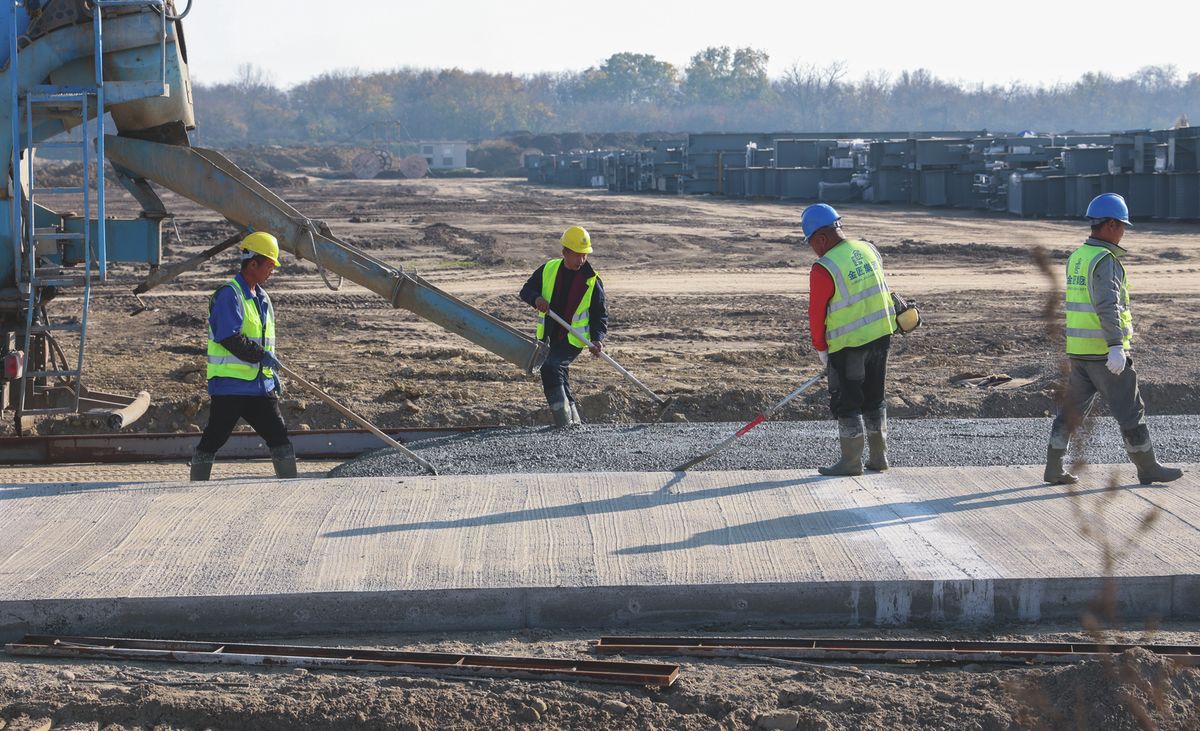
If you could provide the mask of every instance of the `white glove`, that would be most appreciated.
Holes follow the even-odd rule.
[[[817,351],[817,354],[822,366],[827,366],[828,362],[828,352],[824,350],[819,350],[821,351]]]
[[[1127,361],[1127,356],[1122,345],[1109,346],[1106,366],[1109,371],[1115,375],[1120,375],[1125,369]]]

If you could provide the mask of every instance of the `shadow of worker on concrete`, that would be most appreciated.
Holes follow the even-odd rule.
[[[637,555],[688,549],[703,546],[725,546],[784,540],[791,540],[875,530],[895,525],[909,525],[935,519],[941,515],[974,510],[998,508],[1010,505],[1072,498],[1111,492],[1113,488],[1105,487],[1069,492],[1059,487],[1037,484],[917,501],[906,501],[820,511],[798,515],[785,516],[699,532],[684,540],[623,548],[613,551],[613,555]],[[754,491],[755,485],[743,486],[746,491]]]
[[[487,515],[460,518],[345,529],[321,534],[326,538],[340,538],[419,530],[434,530],[468,528],[524,522],[577,518],[593,515],[651,509],[664,505],[710,500],[733,495],[806,485],[828,479],[818,475],[808,477],[748,483],[689,491],[675,491],[674,487],[683,481],[683,473],[675,473],[662,487],[655,491],[630,494],[621,496],[559,505],[501,512]]]

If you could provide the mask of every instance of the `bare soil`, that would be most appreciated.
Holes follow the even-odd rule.
[[[1055,667],[885,665],[823,669],[746,660],[686,661],[680,683],[667,690],[564,683],[126,664],[0,659],[0,728],[213,729],[261,728],[398,729],[537,727],[577,729],[747,729],[752,728],[1191,729],[1200,727],[1200,673],[1134,650],[1114,662]],[[334,181],[305,178],[282,192],[290,203],[372,254],[412,270],[508,322],[532,329],[532,313],[515,295],[530,271],[558,251],[557,236],[568,224],[588,226],[597,245],[593,260],[611,296],[611,353],[653,389],[678,398],[677,420],[738,420],[779,399],[818,368],[806,335],[807,273],[813,256],[800,240],[797,205],[696,197],[638,196],[537,188],[512,180]],[[893,346],[889,408],[898,417],[1038,416],[1051,410],[1062,344],[1041,315],[1066,255],[1085,235],[1082,225],[926,209],[844,206],[847,231],[881,245],[893,288],[921,304],[926,325]],[[268,287],[278,307],[281,357],[350,406],[383,426],[545,423],[539,379],[353,285],[330,293],[312,264],[288,256]],[[155,404],[134,431],[198,431],[207,418],[203,375],[206,299],[236,268],[231,252],[145,297],[152,310],[138,312],[129,292],[146,270],[119,265],[94,297],[86,368],[89,387],[119,392],[151,391]],[[1200,368],[1193,354],[1200,330],[1193,315],[1200,298],[1200,233],[1194,225],[1162,223],[1135,227],[1127,239],[1138,332],[1135,357],[1149,409],[1159,414],[1200,412]],[[535,631],[442,637],[304,638],[302,643],[569,657],[585,651],[587,635]],[[585,357],[572,369],[585,420],[611,422],[644,421],[656,411],[604,364]],[[167,193],[183,240],[171,235],[166,259],[177,261],[223,240],[233,231],[219,216]],[[348,425],[338,414],[294,387],[285,395],[284,414],[296,429]],[[42,434],[101,431],[93,418],[76,417],[39,424]],[[827,418],[823,395],[814,392],[788,409],[783,418]],[[1200,643],[1197,627],[1177,627],[1152,636],[1160,643]],[[1030,255],[1036,245],[1048,249],[1052,275],[1043,275]],[[108,212],[133,215],[137,207],[113,191]],[[1034,636],[1004,635],[995,639],[1094,639],[1074,632]],[[1116,642],[1146,639],[1138,631],[1111,635]]]
[[[0,659],[0,720],[9,719],[9,728],[42,728],[169,729],[483,729],[487,728],[636,729],[975,729],[1194,729],[1200,725],[1200,669],[1183,667],[1142,650],[1131,650],[1111,660],[1063,666],[966,665],[961,667],[902,664],[853,666],[774,663],[757,659],[631,658],[682,664],[679,681],[671,688],[613,686],[555,680],[475,679],[212,666]],[[589,636],[531,630],[513,635],[493,633],[446,637],[305,638],[302,643],[529,656],[584,657]],[[1194,627],[1153,635],[1158,643],[1197,642]],[[1055,641],[1092,641],[1084,635],[1059,633],[1032,637],[1007,635],[1000,639]],[[1113,633],[1112,640],[1147,641],[1146,634]],[[22,726],[20,721],[42,720],[43,725]]]
[[[678,398],[676,420],[741,420],[779,399],[818,368],[807,335],[807,273],[814,255],[800,240],[797,204],[538,188],[513,179],[474,180],[362,181],[303,178],[308,184],[281,191],[288,202],[374,255],[413,271],[517,327],[533,329],[532,312],[515,295],[533,268],[558,253],[557,236],[568,224],[583,224],[592,232],[596,250],[592,257],[610,296],[610,353],[654,390]],[[1049,331],[1041,314],[1067,254],[1087,233],[1079,223],[1022,220],[960,211],[849,205],[842,209],[848,233],[875,241],[883,251],[892,288],[919,303],[926,323],[916,333],[894,339],[888,405],[894,417],[1039,416],[1052,410],[1062,336]],[[268,286],[278,310],[281,357],[350,406],[383,426],[503,424],[547,423],[539,379],[353,284],[328,291],[313,264],[288,255]],[[118,264],[92,300],[86,370],[89,387],[124,393],[150,390],[155,404],[134,431],[200,430],[208,415],[202,374],[207,296],[236,270],[232,252],[144,297],[154,310],[137,313],[129,290],[146,274],[145,268]],[[1196,413],[1200,406],[1200,367],[1193,355],[1200,328],[1193,316],[1200,298],[1200,232],[1193,224],[1139,224],[1127,237],[1136,322],[1135,359],[1150,413]],[[629,422],[652,418],[657,410],[606,364],[584,356],[571,370],[586,421]],[[221,241],[233,231],[220,217],[168,192],[163,197],[177,218],[181,241],[171,232],[165,258],[174,262]],[[324,428],[350,424],[297,386],[285,394],[284,415],[294,428]],[[781,416],[794,419],[827,418],[825,396],[816,388]],[[40,424],[40,433],[88,432],[99,428],[95,418],[79,417]],[[113,189],[108,209],[112,215],[136,214],[136,204]],[[1031,255],[1035,246],[1047,248],[1052,279],[1040,272]]]

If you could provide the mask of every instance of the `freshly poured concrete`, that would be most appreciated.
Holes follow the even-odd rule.
[[[6,639],[26,631],[238,638],[352,631],[584,626],[654,630],[738,626],[976,623],[1075,619],[1101,594],[1105,573],[1116,576],[1115,605],[1122,620],[1200,618],[1200,466],[1184,464],[1185,478],[1168,486],[1137,486],[1130,467],[1094,466],[1074,492],[1041,484],[1038,467],[911,468],[853,478],[824,478],[810,471],[561,474],[275,480],[218,480],[205,484],[176,483],[39,485],[0,482],[0,634]],[[1103,546],[1116,550],[1116,562],[1105,568]]]

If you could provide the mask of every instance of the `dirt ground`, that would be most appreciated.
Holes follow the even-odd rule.
[[[576,729],[925,729],[1191,729],[1200,727],[1200,673],[1136,651],[1114,662],[1038,668],[1004,666],[815,668],[744,660],[682,661],[682,680],[669,690],[564,683],[51,661],[0,660],[0,728],[215,729],[396,729],[542,727]],[[333,181],[311,178],[280,192],[295,207],[376,256],[410,269],[509,323],[532,330],[533,314],[515,295],[533,268],[558,252],[557,235],[570,223],[589,227],[597,248],[592,260],[610,292],[610,352],[657,392],[678,397],[678,420],[741,420],[780,398],[818,369],[806,336],[807,272],[814,256],[800,241],[798,205],[698,197],[638,196],[533,187],[517,180]],[[926,324],[893,346],[889,406],[895,417],[1039,416],[1051,410],[1062,345],[1047,330],[1040,313],[1069,251],[1086,235],[1083,225],[957,212],[849,205],[842,207],[847,232],[880,245],[893,289],[920,303]],[[288,256],[268,287],[278,308],[281,358],[382,426],[546,423],[547,417],[536,377],[348,283],[339,293],[326,290],[313,264]],[[149,389],[155,403],[135,431],[199,431],[207,416],[203,377],[206,297],[235,270],[235,256],[228,254],[143,298],[153,309],[139,312],[130,292],[146,269],[119,265],[93,298],[86,371],[91,388],[128,393]],[[1149,410],[1158,414],[1200,412],[1200,366],[1192,355],[1200,330],[1191,314],[1200,302],[1200,230],[1193,224],[1139,224],[1127,237],[1138,339],[1135,356]],[[595,635],[535,631],[454,636],[305,638],[298,642],[520,655],[577,656]],[[656,411],[605,364],[585,357],[572,369],[585,420],[609,422],[643,421]],[[178,261],[225,239],[233,229],[218,216],[166,192],[182,237],[168,242],[167,261]],[[284,415],[296,429],[350,425],[316,399],[292,387],[285,396]],[[824,395],[812,392],[784,413],[784,419],[826,418]],[[40,433],[91,433],[104,428],[91,417],[39,424]],[[1187,625],[1154,634],[1155,642],[1200,644],[1200,628]],[[998,635],[991,639],[1093,639],[1064,628],[1036,636]],[[1039,271],[1030,254],[1036,244],[1050,250],[1053,281]],[[108,207],[113,216],[137,212],[114,192]],[[1109,636],[1114,642],[1145,639],[1133,631]]]
[[[558,253],[557,236],[566,225],[582,224],[592,232],[596,250],[592,257],[610,297],[610,352],[652,389],[677,398],[677,420],[742,420],[782,397],[819,367],[807,338],[807,272],[814,257],[799,236],[797,204],[537,188],[518,180],[333,181],[314,178],[282,193],[292,205],[378,257],[411,270],[519,328],[533,328],[532,313],[515,294],[536,265]],[[969,212],[848,205],[842,208],[847,233],[879,244],[893,289],[920,303],[925,323],[915,334],[894,338],[888,405],[894,417],[1038,416],[1050,412],[1062,343],[1047,332],[1040,314],[1053,285],[1032,262],[1031,247],[1046,246],[1056,278],[1068,253],[1087,233],[1081,223],[1024,220]],[[339,293],[326,289],[314,265],[289,255],[268,286],[277,307],[281,357],[351,407],[384,426],[514,424],[548,423],[538,378],[348,282]],[[235,271],[235,256],[230,252],[144,297],[154,310],[131,315],[137,304],[129,293],[147,270],[119,264],[93,297],[86,368],[88,386],[123,393],[152,392],[154,407],[132,430],[197,431],[206,421],[203,363],[207,295]],[[1200,407],[1200,368],[1193,354],[1200,328],[1192,314],[1200,301],[1200,232],[1194,224],[1139,224],[1126,237],[1136,320],[1135,358],[1150,413],[1195,413]],[[571,370],[585,421],[624,422],[650,419],[656,410],[610,367],[585,355]],[[167,192],[167,208],[176,213],[182,243],[171,233],[165,259],[176,262],[226,238],[233,229],[215,214]],[[351,424],[298,387],[287,391],[283,414],[293,428],[327,428]],[[826,418],[825,396],[816,388],[783,414],[783,418]],[[88,432],[99,428],[96,419],[81,417],[40,424],[40,433]],[[113,192],[108,207],[112,215],[137,212],[133,201]],[[1006,378],[951,383],[962,376]]]
[[[1200,669],[1182,667],[1143,650],[1130,650],[1113,660],[1054,666],[989,665],[927,666],[918,664],[824,665],[765,661],[761,659],[626,658],[682,664],[679,680],[670,688],[617,686],[552,680],[479,679],[145,663],[122,664],[0,658],[0,728],[8,720],[8,729],[152,729],[159,731],[178,729],[475,729],[518,728],[680,730],[721,729],[773,729],[809,731],[840,729],[977,729],[981,731],[1028,729],[1182,730],[1200,728]],[[299,643],[569,658],[586,656],[587,641],[599,635],[529,631],[516,634],[486,633],[453,637],[305,638]],[[1196,643],[1200,638],[1195,627],[1178,627],[1149,636],[1142,632],[1111,633],[1110,642]],[[1088,636],[1056,632],[1036,636],[1002,635],[997,640],[1092,641]]]

